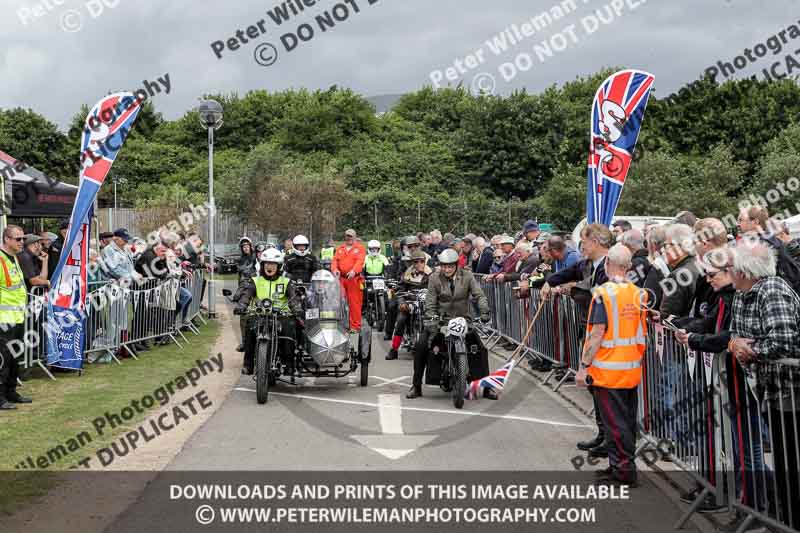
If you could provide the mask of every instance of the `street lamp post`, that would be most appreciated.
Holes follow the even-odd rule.
[[[215,289],[214,284],[215,266],[215,212],[216,208],[215,203],[213,183],[213,153],[214,131],[223,125],[223,112],[222,107],[216,100],[202,100],[198,107],[198,111],[201,123],[208,131],[209,167],[209,244],[211,268],[208,291],[208,303],[207,303],[209,318],[215,318]]]
[[[127,179],[119,176],[115,174],[111,177],[113,185],[114,202],[113,207],[112,213],[110,217],[109,224],[109,231],[115,231],[114,222],[114,216],[118,207],[117,202],[117,183],[123,184],[127,182]]]

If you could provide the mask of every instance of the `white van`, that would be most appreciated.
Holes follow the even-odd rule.
[[[647,224],[657,223],[659,225],[668,223],[672,221],[674,217],[642,216],[614,216],[612,222],[619,220],[624,220],[630,223],[633,228],[643,231]],[[583,218],[575,228],[572,233],[572,240],[576,247],[580,241],[580,234],[582,230],[587,224],[587,219]]]

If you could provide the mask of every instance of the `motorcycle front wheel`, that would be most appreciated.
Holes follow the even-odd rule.
[[[271,366],[270,361],[270,342],[266,340],[258,341],[256,356],[256,385],[257,403],[262,404],[267,403],[270,381]]]
[[[452,390],[451,392],[454,406],[458,409],[463,408],[466,389],[467,367],[467,355],[464,353],[457,353],[453,355],[453,364],[451,380],[452,384]]]

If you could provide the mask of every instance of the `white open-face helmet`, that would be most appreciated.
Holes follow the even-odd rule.
[[[370,240],[367,246],[369,255],[378,255],[380,252],[381,243],[379,241],[375,240]]]
[[[307,237],[303,235],[296,235],[292,241],[294,254],[300,256],[304,256],[308,254],[310,250],[310,243]],[[306,249],[301,251],[297,249],[298,245],[305,245]]]
[[[451,264],[458,264],[459,255],[454,249],[449,248],[444,250],[439,254],[438,259],[440,265]]]
[[[284,261],[284,257],[283,253],[278,250],[274,248],[270,248],[263,251],[259,257],[259,261],[262,263],[274,263],[280,265],[282,265]]]

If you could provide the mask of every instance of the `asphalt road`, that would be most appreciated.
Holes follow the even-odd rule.
[[[258,405],[253,378],[243,376],[219,409],[187,443],[169,466],[139,499],[106,531],[197,531],[193,518],[200,501],[171,498],[173,484],[265,482],[372,483],[399,483],[411,480],[442,483],[575,483],[585,486],[593,485],[593,471],[606,465],[575,469],[572,462],[577,453],[575,442],[592,437],[596,431],[590,420],[524,371],[515,371],[501,400],[467,400],[462,410],[455,409],[448,394],[436,387],[425,386],[422,399],[405,399],[412,372],[411,353],[401,351],[399,360],[385,361],[388,344],[375,332],[369,385],[361,388],[356,374],[349,378],[301,379],[295,386],[281,382],[271,389],[268,404]],[[548,524],[542,531],[572,530],[669,532],[682,513],[646,475],[640,475],[640,484],[624,502],[593,502],[599,516],[590,524]],[[456,528],[462,531],[483,530],[487,531],[532,529],[527,525],[465,527],[460,523]],[[319,524],[307,529],[296,524],[271,524],[269,531],[321,530]],[[394,531],[395,526],[374,524],[355,528],[360,531]],[[326,531],[353,531],[353,524],[326,525]],[[501,353],[489,358],[492,369],[502,365]],[[232,345],[224,360],[240,361]],[[435,524],[402,530],[443,530]],[[213,531],[243,531],[251,529],[228,529],[214,523]],[[371,504],[371,498],[363,498],[359,504]],[[399,501],[390,505],[400,507],[409,503]],[[436,472],[433,479],[422,474]]]

